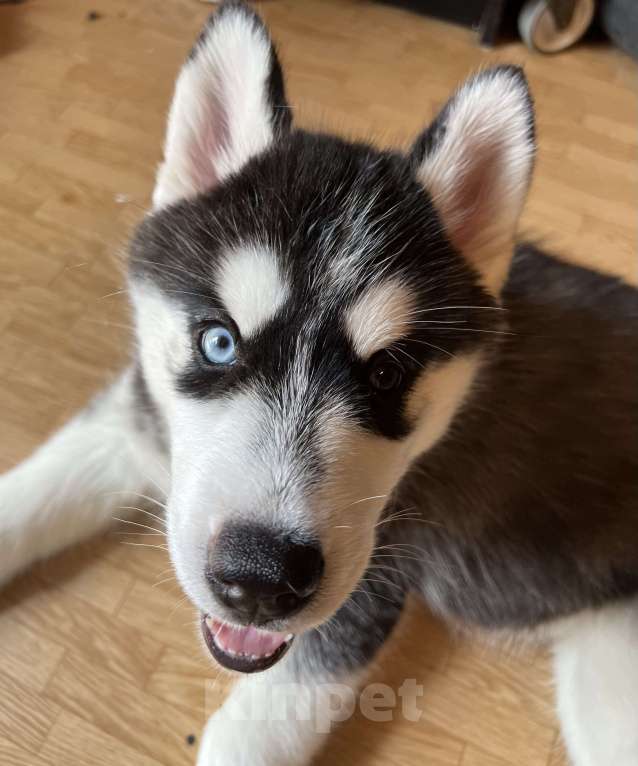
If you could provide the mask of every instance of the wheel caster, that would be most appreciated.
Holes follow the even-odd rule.
[[[593,18],[595,7],[595,0],[573,0],[573,9],[570,17],[563,25],[559,25],[555,14],[551,7],[549,0],[527,0],[519,14],[518,21],[518,28],[522,39],[530,49],[545,53],[556,53],[566,49],[578,41],[586,32]]]

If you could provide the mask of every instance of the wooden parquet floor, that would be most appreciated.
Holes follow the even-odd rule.
[[[162,137],[164,116],[177,69],[210,7],[193,0],[32,0],[0,9],[0,471],[22,458],[91,396],[127,357],[129,326],[121,264],[127,233],[148,204]],[[288,73],[290,98],[303,124],[336,128],[351,136],[374,136],[384,143],[407,143],[464,75],[492,60],[525,64],[537,102],[540,152],[535,180],[524,218],[524,232],[578,261],[636,279],[638,183],[636,65],[606,45],[588,45],[554,57],[535,56],[516,43],[488,53],[478,48],[473,33],[371,2],[344,0],[270,0],[260,6],[278,41]],[[38,566],[0,593],[0,763],[7,766],[122,766],[177,766],[193,763],[196,747],[187,743],[221,699],[225,684],[200,651],[193,612],[171,577],[164,549],[121,544],[134,539],[119,530]],[[541,650],[510,655],[448,634],[438,622],[414,606],[374,677],[397,685],[412,676],[426,687],[421,721],[376,723],[356,718],[340,728],[320,763],[348,766],[558,766],[565,763],[557,733],[547,658]]]

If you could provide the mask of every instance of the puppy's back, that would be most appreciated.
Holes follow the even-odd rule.
[[[407,524],[411,541],[416,534],[427,552],[426,593],[435,607],[449,615],[490,627],[529,627],[552,618],[638,592],[638,291],[613,277],[570,265],[525,244],[518,249],[503,296],[508,319],[506,334],[498,336],[473,392],[442,442],[419,460],[398,493],[403,505],[416,505],[432,524]]]

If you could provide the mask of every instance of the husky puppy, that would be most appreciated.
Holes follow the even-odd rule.
[[[131,242],[129,283],[137,328],[134,361],[117,382],[26,461],[0,479],[0,580],[107,525],[125,493],[151,495],[166,484],[168,544],[179,582],[200,612],[206,644],[218,664],[243,674],[226,705],[209,720],[200,750],[200,766],[275,766],[308,764],[326,736],[306,716],[249,724],[258,683],[295,684],[296,704],[328,708],[334,683],[356,689],[401,614],[406,592],[416,590],[437,613],[458,625],[509,633],[539,631],[553,642],[559,712],[571,758],[576,766],[636,766],[638,762],[638,292],[614,278],[576,267],[515,242],[517,223],[531,178],[535,151],[534,109],[523,72],[507,65],[481,72],[459,89],[406,155],[295,128],[275,50],[260,19],[243,4],[226,3],[204,28],[177,80],[152,209]]]

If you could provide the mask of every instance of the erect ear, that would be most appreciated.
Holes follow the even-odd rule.
[[[156,209],[210,189],[241,168],[248,160],[268,147],[279,134],[290,129],[291,112],[286,103],[282,71],[268,33],[260,18],[241,2],[225,2],[208,21],[178,77],[169,116],[164,149],[164,161],[159,168],[152,202]]]
[[[516,228],[531,178],[535,149],[533,106],[526,79],[520,68],[503,66],[484,71],[465,83],[449,101],[429,128],[421,135],[412,148],[411,157],[418,178],[430,195],[452,242],[479,273],[485,286],[495,294],[499,292],[504,282],[512,255]]]

